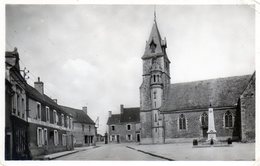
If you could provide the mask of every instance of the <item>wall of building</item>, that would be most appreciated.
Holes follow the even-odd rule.
[[[109,135],[108,133],[109,138],[109,142],[113,143],[130,142],[137,142],[137,133],[140,133],[140,123],[136,123],[130,122],[132,123],[128,123],[114,124],[108,126],[109,128]],[[131,130],[127,130],[127,125],[130,124],[131,126]],[[128,135],[131,135],[131,140],[128,140]],[[112,126],[115,126],[115,130],[112,130]],[[119,140],[117,140],[117,135],[119,135]],[[112,139],[113,135],[115,139],[113,141]]]
[[[68,138],[66,138],[66,144],[67,145],[63,145],[62,142],[62,134],[66,134],[66,137],[67,137],[67,132],[68,131],[63,130],[59,130],[59,129],[46,126],[37,124],[30,123],[28,129],[29,148],[32,158],[37,158],[37,156],[49,154],[62,151],[68,150],[68,144],[70,147],[70,143],[68,141],[67,142]],[[38,145],[37,138],[37,130],[39,127],[43,129],[47,129],[47,142],[42,145]],[[57,145],[54,144],[54,130],[57,130],[58,134],[58,140],[59,140]]]
[[[255,79],[253,76],[253,78],[244,92],[241,96],[240,100],[241,114],[241,141],[244,142],[254,142],[255,140]]]
[[[204,112],[208,113],[206,109],[205,111],[197,111],[175,112],[168,114],[164,114],[165,134],[165,138],[166,142],[177,142],[181,141],[177,139],[183,138],[187,139],[183,139],[184,143],[186,140],[192,140],[188,138],[204,139],[203,138],[203,133],[201,121],[201,116]],[[235,132],[235,126],[230,128],[226,128],[224,125],[224,116],[225,112],[229,110],[234,116],[235,118],[237,111],[237,110],[233,108],[234,109],[221,109],[219,110],[215,109],[214,112],[215,128],[217,132],[217,139],[225,139],[229,138],[238,139],[239,135],[239,133]],[[179,118],[180,114],[184,114],[186,119],[186,130],[180,130],[179,127]],[[236,118],[233,119],[233,124],[235,125],[235,123]]]
[[[73,134],[74,136],[74,145],[77,146],[86,146],[95,145],[96,141],[96,130],[95,125],[91,124],[78,123],[74,122]],[[90,140],[91,138],[92,140],[92,141]]]

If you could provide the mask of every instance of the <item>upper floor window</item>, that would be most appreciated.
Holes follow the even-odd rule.
[[[179,129],[182,130],[186,130],[186,119],[184,115],[182,113],[179,117]]]
[[[69,116],[67,116],[66,121],[67,128],[69,128]]]
[[[229,111],[227,111],[224,115],[224,121],[225,127],[233,127],[233,117],[231,112]]]
[[[17,112],[19,117],[20,115],[20,108],[21,110],[20,106],[21,108],[20,103],[20,95],[18,93],[17,98]]]
[[[25,115],[25,111],[24,113],[25,108],[24,99],[22,97],[22,118],[26,118],[24,117]]]
[[[208,125],[208,114],[204,112],[201,116],[201,121],[202,127],[207,127]]]
[[[49,122],[50,120],[50,112],[49,107],[46,106],[46,110],[45,108],[46,114],[46,122]]]
[[[111,127],[112,132],[113,131],[115,131],[115,126],[113,124]]]
[[[58,118],[56,110],[53,110],[53,118],[54,124],[57,124],[57,120],[58,122],[57,118]]]
[[[38,107],[36,109],[37,119],[41,119],[41,104],[39,103],[38,102],[36,107]]]
[[[61,114],[61,125],[64,126],[64,114]]]
[[[127,126],[127,130],[131,130],[131,124],[128,124]]]

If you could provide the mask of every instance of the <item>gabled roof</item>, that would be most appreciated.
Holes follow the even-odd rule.
[[[120,123],[120,121],[121,115],[119,114],[112,114],[111,117],[108,118],[108,122],[107,123],[108,125],[112,124],[116,124]]]
[[[211,103],[213,108],[216,107],[234,106],[236,105],[241,94],[247,86],[252,75],[246,75],[242,76],[238,76],[222,78],[191,82],[171,84],[170,89],[169,95],[165,103],[161,108],[162,111],[169,111],[186,110],[201,108],[208,108]]]
[[[60,109],[62,108],[55,102],[51,98],[44,94],[42,94],[39,92],[34,88],[28,84],[26,86],[26,95],[30,98],[31,98],[48,106],[50,106],[56,109],[60,110],[63,112],[65,112]]]
[[[121,118],[120,121],[123,122],[140,122],[140,108],[138,107],[134,107],[136,108],[124,108],[123,110],[123,114],[121,114]]]
[[[112,114],[111,117],[108,118],[108,122],[107,123],[108,125],[115,124],[125,123],[134,122],[139,123],[140,121],[140,108],[138,107],[134,107],[132,108],[123,108],[123,113],[121,114]]]
[[[73,117],[73,121],[75,122],[87,124],[95,124],[94,122],[83,110],[72,108],[65,106],[60,106],[65,112],[72,115]]]

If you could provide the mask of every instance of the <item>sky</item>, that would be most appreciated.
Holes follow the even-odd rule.
[[[120,104],[124,104],[124,107],[139,107],[140,100],[139,95],[139,88],[142,82],[142,56],[152,27],[154,16],[154,5],[6,5],[6,51],[11,51],[16,46],[20,55],[20,64],[22,68],[26,67],[30,72],[28,82],[32,86],[39,76],[44,83],[45,93],[52,98],[58,99],[58,104],[80,109],[84,106],[88,106],[88,115],[95,121],[99,116],[99,125],[98,132],[104,134],[109,111],[120,113]],[[254,9],[246,5],[156,5],[156,15],[158,27],[162,37],[166,37],[167,43],[167,53],[170,60],[171,83],[184,82],[248,74],[252,74],[255,70],[255,16]]]

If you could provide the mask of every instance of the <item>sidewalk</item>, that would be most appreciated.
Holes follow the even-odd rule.
[[[88,150],[91,149],[99,147],[97,146],[88,146],[84,147],[75,147],[74,150],[68,151],[64,151],[51,154],[45,155],[40,157],[39,159],[44,160],[51,160],[64,156],[75,153],[82,151]]]
[[[160,157],[164,157],[164,158],[169,160],[188,161],[254,161],[255,159],[255,143],[236,143],[236,142],[231,145],[233,146],[221,147],[212,147],[194,148],[192,144],[192,143],[167,144],[147,145],[142,145],[134,144],[128,145],[126,146],[138,151],[152,155],[154,155]]]

